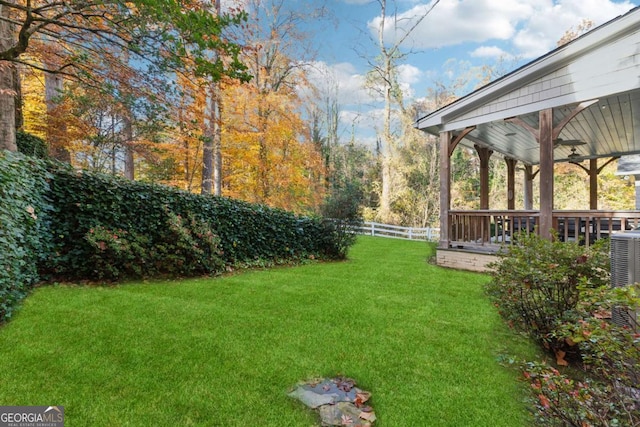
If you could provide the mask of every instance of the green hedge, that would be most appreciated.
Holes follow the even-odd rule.
[[[31,286],[39,280],[37,268],[38,262],[49,255],[51,239],[49,233],[48,216],[51,206],[46,196],[50,177],[43,161],[17,153],[0,151],[0,321],[10,318],[17,302],[24,298]]]
[[[334,247],[333,236],[325,227],[320,219],[299,217],[289,212],[225,198],[197,195],[167,187],[130,181],[110,176],[84,173],[61,167],[52,169],[51,197],[54,208],[52,218],[54,253],[42,266],[42,271],[53,277],[69,279],[118,279],[122,277],[211,273],[221,270],[224,264],[239,264],[262,265],[307,258],[330,256]],[[97,232],[104,235],[98,243],[92,235]],[[212,257],[217,258],[212,265],[205,265]],[[202,253],[193,253],[192,249],[205,249]]]
[[[47,146],[46,142],[42,139],[36,136],[26,132],[18,130],[16,133],[16,144],[19,152],[29,156],[44,159],[48,158]]]
[[[130,181],[111,176],[79,172],[67,166],[18,153],[0,152],[0,322],[10,317],[17,304],[35,282],[50,280],[117,280],[136,277],[187,276],[218,273],[228,266],[262,266],[313,258],[341,258],[344,254],[344,248],[332,225],[317,218],[301,217],[285,211],[225,198],[196,195],[167,187]]]

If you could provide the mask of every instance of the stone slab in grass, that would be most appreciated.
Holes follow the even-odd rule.
[[[298,384],[288,395],[299,400],[308,407],[318,411],[323,426],[371,427],[376,419],[375,413],[371,407],[365,404],[371,398],[371,393],[357,388],[354,379],[339,377],[330,379],[325,378],[312,380]]]

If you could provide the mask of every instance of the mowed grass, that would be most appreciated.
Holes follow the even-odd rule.
[[[12,321],[0,328],[0,405],[64,405],[67,426],[318,426],[317,416],[286,394],[298,381],[314,377],[344,375],[355,379],[360,387],[374,393],[371,402],[381,427],[428,426],[520,426],[528,424],[523,385],[517,381],[518,373],[500,365],[496,359],[502,352],[529,357],[535,350],[507,329],[481,290],[488,277],[478,274],[441,269],[426,262],[433,249],[425,243],[361,237],[347,261],[247,272],[225,277],[149,283],[131,283],[109,287],[51,286],[35,290]]]

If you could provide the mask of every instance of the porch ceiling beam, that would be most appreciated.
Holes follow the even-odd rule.
[[[599,167],[597,168],[595,174],[599,175],[606,166],[610,164],[614,161],[619,159],[621,157],[619,156],[616,156],[612,157]],[[586,168],[583,164],[575,162],[568,162],[580,168],[588,174],[592,173],[591,172],[591,168]],[[590,159],[592,160],[596,160],[597,162],[597,159]]]
[[[617,156],[611,158],[598,168],[598,159],[589,159],[589,168],[579,163],[569,162],[579,167],[587,173],[589,177],[590,197],[590,209],[595,210],[598,208],[598,189],[597,185],[598,183],[597,178],[604,168],[605,167],[620,157],[621,156]]]
[[[465,138],[468,134],[476,129],[476,126],[471,126],[464,129],[449,142],[448,149],[448,155],[450,158],[454,150],[461,141],[461,140]]]
[[[553,127],[552,134],[552,140],[555,141],[558,137],[562,130],[571,120],[588,107],[599,101],[599,99],[596,99],[582,102],[575,108],[559,123]],[[512,123],[525,129],[531,133],[538,143],[540,142],[540,131],[524,121],[519,117],[512,117],[504,119],[504,121]]]
[[[621,157],[619,156],[615,156],[606,161],[606,162],[597,169],[597,174],[599,175],[605,167],[614,161],[619,159]]]
[[[569,114],[559,123],[553,128],[553,133],[552,137],[553,141],[557,140],[562,130],[571,120],[585,109],[599,101],[599,99],[593,99],[595,100],[586,101],[582,102]]]
[[[538,169],[534,172],[533,172],[530,174],[531,180],[535,179],[535,178],[538,174],[540,171],[540,169]]]
[[[520,117],[512,117],[504,119],[507,122],[509,122],[522,127],[529,131],[534,137],[539,143],[540,137],[540,133],[539,129],[537,129],[531,126],[527,123],[523,121]]]

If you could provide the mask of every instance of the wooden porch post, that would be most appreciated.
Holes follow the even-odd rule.
[[[441,132],[440,135],[440,235],[439,248],[449,248],[449,220],[450,198],[450,170],[451,166],[450,159],[450,152],[451,132]]]
[[[584,170],[589,176],[590,190],[590,210],[598,210],[598,176],[607,165],[619,158],[619,155],[611,158],[606,162],[602,166],[598,167],[598,159],[589,159],[589,168],[584,167],[582,164],[576,162],[574,164]]]
[[[635,188],[635,194],[636,198],[635,203],[635,209],[640,209],[640,175],[636,174],[635,176],[634,174]]]
[[[533,172],[533,165],[524,165],[524,210],[533,210],[533,180],[535,176]]]
[[[480,210],[489,210],[489,160],[494,151],[492,151],[486,147],[475,145],[473,146],[478,154],[480,162]]]
[[[517,160],[510,158],[504,158],[507,166],[507,210],[515,210],[515,172]]]
[[[553,148],[553,110],[550,108],[539,111],[539,134],[540,156],[540,222],[539,233],[542,238],[551,239],[551,230],[553,226],[554,177]]]
[[[597,159],[590,159],[589,164],[590,164],[589,169],[590,195],[590,210],[598,210],[598,176],[599,172]]]

